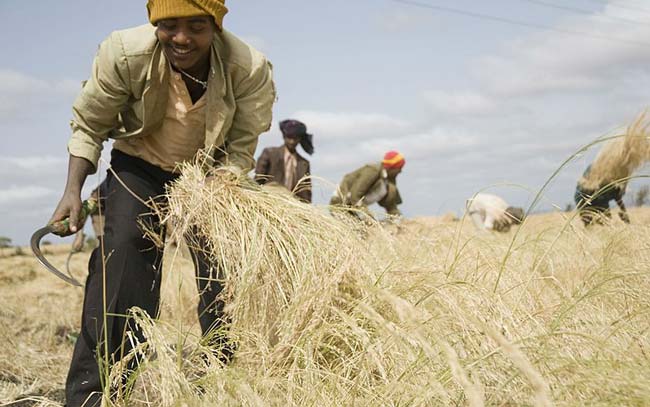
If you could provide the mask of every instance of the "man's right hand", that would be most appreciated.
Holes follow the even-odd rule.
[[[81,196],[81,190],[86,178],[88,174],[94,172],[94,165],[85,159],[70,155],[69,159],[68,176],[65,191],[50,220],[49,224],[63,220],[69,217],[70,233],[64,235],[76,233],[82,227],[85,220],[80,217],[82,207]]]
[[[86,219],[80,219],[82,204],[80,194],[66,192],[61,199],[48,224],[51,224],[65,219],[69,217],[70,233],[65,235],[76,233],[83,225]]]

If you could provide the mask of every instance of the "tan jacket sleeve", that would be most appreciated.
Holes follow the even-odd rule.
[[[96,168],[104,143],[108,138],[109,132],[119,124],[118,115],[127,103],[131,94],[129,85],[130,81],[128,68],[124,54],[121,40],[118,34],[114,33],[101,44],[93,63],[91,78],[86,82],[80,94],[73,104],[73,118],[71,122],[72,135],[68,143],[68,152],[74,156],[84,158],[91,162]]]
[[[255,66],[248,76],[234,86],[236,110],[231,128],[226,138],[226,160],[229,164],[237,166],[246,172],[250,171],[254,166],[254,155],[260,134],[270,129],[272,117],[272,109],[276,94],[272,74],[272,66],[268,61],[264,60]]]
[[[380,173],[374,170],[373,166],[367,166],[362,168],[357,175],[353,181],[350,187],[350,204],[355,205],[365,196],[372,187],[375,182],[379,179]]]

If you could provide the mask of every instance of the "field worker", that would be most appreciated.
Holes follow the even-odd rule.
[[[112,171],[108,174],[105,207],[104,253],[111,254],[106,261],[105,288],[101,252],[98,248],[92,253],[86,285],[80,336],[76,343],[66,383],[67,406],[98,406],[101,402],[102,383],[97,359],[108,358],[111,365],[129,350],[128,330],[143,339],[141,333],[131,320],[123,317],[132,306],[140,307],[153,317],[158,315],[160,289],[162,252],[153,242],[145,237],[141,223],[164,237],[157,218],[143,202],[164,194],[166,185],[178,177],[177,164],[192,159],[200,149],[214,157],[214,166],[230,165],[245,173],[252,169],[259,135],[269,129],[275,95],[271,66],[263,55],[223,28],[223,17],[228,12],[223,0],[148,0],[147,7],[150,24],[112,33],[101,45],[94,61],[92,74],[73,105],[72,135],[68,144],[69,162],[67,186],[51,220],[60,220],[69,215],[73,233],[79,228],[80,192],[87,176],[95,172],[103,143],[109,138],[115,138],[111,155]],[[221,332],[223,303],[216,299],[223,287],[214,279],[214,268],[198,250],[192,250],[200,296],[198,309],[200,325],[204,334]],[[215,352],[227,341],[222,335],[212,335]],[[225,363],[230,357],[226,344],[221,357]]]
[[[577,184],[574,198],[578,212],[582,221],[585,226],[590,226],[594,224],[603,224],[604,220],[611,218],[610,201],[615,201],[621,210],[618,213],[620,219],[626,223],[630,223],[630,219],[623,201],[623,198],[626,191],[627,182],[609,183],[595,187],[589,185],[588,180],[592,166],[588,166]]]
[[[467,201],[466,206],[467,215],[468,213],[477,229],[482,230],[502,232],[508,232],[512,225],[521,223],[524,218],[524,211],[522,208],[509,206],[506,201],[496,195],[484,193],[479,193]]]
[[[650,121],[647,116],[647,112],[643,112],[636,118],[634,122],[624,129],[617,129],[611,135],[578,181],[574,197],[578,212],[585,226],[589,226],[595,223],[602,224],[611,217],[610,202],[615,201],[621,210],[617,213],[621,220],[628,224],[630,220],[623,199],[629,180],[635,172],[650,160]]]
[[[283,186],[294,193],[302,201],[311,203],[312,195],[311,180],[307,178],[310,174],[310,163],[296,151],[299,144],[307,154],[312,155],[314,151],[313,140],[313,135],[308,133],[305,124],[299,121],[290,119],[280,122],[279,126],[283,136],[284,146],[265,148],[257,161],[255,172],[255,180],[260,184],[270,184],[274,183]]]
[[[402,215],[398,208],[402,201],[396,183],[396,178],[406,163],[404,157],[396,151],[388,151],[381,162],[368,164],[350,173],[345,175],[330,201],[330,205],[347,207],[355,209],[349,212],[359,217],[359,210],[371,217],[367,207],[372,204],[377,203],[384,208],[389,215],[398,216]]]

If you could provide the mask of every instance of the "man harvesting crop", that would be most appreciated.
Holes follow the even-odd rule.
[[[329,205],[346,207],[352,209],[351,213],[359,215],[361,211],[369,215],[367,207],[373,203],[377,203],[384,208],[389,215],[397,216],[402,215],[397,206],[402,202],[396,183],[396,178],[401,172],[405,164],[405,158],[396,151],[390,151],[385,154],[383,162],[368,164],[344,176],[331,200]]]
[[[644,164],[650,160],[650,135],[649,131],[650,123],[647,119],[647,113],[645,112],[638,116],[636,120],[623,131],[619,130],[603,146],[592,163],[585,171],[578,181],[574,197],[580,217],[586,227],[595,223],[600,224],[611,217],[610,202],[615,201],[620,209],[618,214],[620,219],[627,224],[630,220],[623,199],[627,185],[634,172]]]
[[[467,213],[471,218],[477,229],[500,232],[508,232],[512,225],[520,224],[523,220],[524,216],[524,212],[522,208],[509,206],[501,197],[491,194],[483,193],[479,193],[467,200],[466,207]]]
[[[260,184],[275,183],[283,186],[294,193],[296,197],[306,202],[312,202],[312,195],[311,180],[307,178],[310,174],[310,163],[296,151],[299,143],[308,155],[314,154],[313,136],[307,132],[305,124],[299,121],[290,119],[281,121],[279,126],[283,136],[284,146],[265,148],[257,161],[255,172],[255,180]]]
[[[112,171],[107,180],[108,193],[104,203],[105,227],[103,252],[111,255],[105,260],[100,249],[94,250],[89,263],[89,275],[86,283],[81,333],[76,343],[66,385],[67,406],[99,405],[104,387],[97,360],[107,360],[110,366],[130,349],[125,337],[130,331],[140,336],[138,329],[126,315],[131,307],[138,306],[154,317],[158,313],[162,250],[145,236],[140,224],[157,231],[159,220],[143,202],[163,195],[167,184],[177,178],[177,164],[192,159],[199,150],[204,150],[213,158],[215,166],[230,165],[246,171],[252,168],[259,134],[269,129],[275,93],[271,67],[263,55],[223,28],[223,18],[227,11],[223,0],[149,0],[147,6],[150,24],[112,33],[101,45],[93,65],[92,75],[73,105],[72,136],[67,147],[70,155],[67,184],[62,198],[52,217],[52,222],[70,216],[71,232],[80,228],[81,188],[87,176],[96,171],[102,145],[109,138],[115,139],[111,156]],[[199,308],[200,324],[204,334],[214,332],[222,323],[223,304],[217,299],[222,287],[211,275],[211,267],[199,250],[192,250],[200,294]],[[223,346],[224,338],[218,336],[216,346]],[[230,354],[225,346],[223,359],[227,360]]]
[[[630,223],[630,219],[623,201],[623,198],[626,190],[627,180],[619,182],[613,182],[595,186],[591,185],[589,181],[591,170],[591,165],[585,171],[576,186],[574,198],[581,220],[585,226],[590,226],[594,224],[603,224],[604,220],[611,218],[610,203],[612,201],[616,202],[620,209],[618,213],[620,219],[626,223]]]

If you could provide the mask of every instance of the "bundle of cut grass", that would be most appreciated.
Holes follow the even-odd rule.
[[[330,375],[356,381],[373,381],[376,375],[386,370],[386,359],[371,351],[353,364],[349,358],[359,358],[358,350],[370,341],[376,326],[357,308],[357,302],[371,295],[365,288],[371,286],[375,267],[364,242],[345,221],[334,219],[324,212],[299,202],[289,195],[260,188],[227,171],[220,171],[215,177],[215,182],[205,182],[205,175],[198,166],[187,166],[170,192],[164,219],[177,225],[176,233],[184,234],[191,229],[200,238],[191,244],[207,242],[208,246],[199,249],[206,250],[220,270],[214,276],[225,281],[224,297],[230,322],[228,334],[237,345],[237,359],[240,364],[253,363],[256,369],[285,374],[309,371],[319,375],[326,371]]]
[[[590,170],[586,176],[581,177],[579,184],[583,189],[594,191],[613,183],[625,185],[634,172],[650,159],[650,123],[647,112],[643,112],[635,120],[621,135],[608,141],[599,152],[591,166]]]
[[[356,295],[357,279],[368,278],[366,251],[358,249],[364,245],[344,223],[334,221],[327,215],[297,201],[290,196],[261,189],[230,173],[222,171],[215,177],[215,182],[205,182],[205,176],[198,167],[187,167],[170,193],[166,219],[182,226],[176,232],[185,234],[191,229],[198,238],[191,246],[206,242],[208,247],[202,247],[217,266],[214,277],[224,280],[226,288],[222,295],[228,306],[227,313],[232,321],[230,335],[236,338],[238,353],[244,359],[259,360],[257,355],[248,355],[262,351],[269,366],[285,365],[288,355],[296,352],[296,345],[306,333],[316,329],[328,320],[334,302],[343,301],[342,294]],[[299,352],[294,356],[302,357]]]

